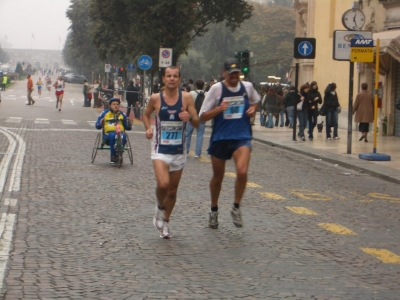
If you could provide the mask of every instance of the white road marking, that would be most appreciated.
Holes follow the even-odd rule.
[[[74,104],[73,100],[70,100],[72,106],[73,104],[74,106]]]
[[[75,121],[71,120],[61,120],[64,125],[77,125],[77,123]]]
[[[15,220],[16,216],[15,214],[8,214],[6,219],[5,228],[4,234],[1,241],[2,241],[2,248],[0,251],[0,289],[2,289],[3,285],[4,278],[9,257],[9,254],[13,237],[13,228],[15,224]]]
[[[20,189],[21,177],[23,164],[26,150],[26,144],[20,135],[17,134],[9,131],[8,132],[14,136],[14,137],[18,142],[18,149],[16,155],[14,154],[15,159],[10,180],[9,188],[9,192],[15,191],[19,191]]]
[[[10,163],[11,163],[12,157],[16,147],[16,142],[13,138],[11,134],[10,134],[5,130],[1,128],[0,127],[0,132],[1,132],[7,137],[9,141],[9,145],[7,149],[6,154],[3,158],[0,164],[0,193],[2,193],[4,188]]]
[[[22,120],[22,118],[14,117],[9,117],[6,121],[6,123],[20,123]]]
[[[36,124],[49,124],[49,123],[48,119],[36,118],[35,123]]]
[[[16,206],[18,200],[17,199],[5,198],[4,205],[7,206]]]

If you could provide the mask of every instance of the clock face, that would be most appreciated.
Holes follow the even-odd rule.
[[[342,17],[342,22],[343,26],[349,30],[360,30],[363,26],[365,23],[365,16],[363,12],[361,10],[357,9],[350,9],[345,12]]]

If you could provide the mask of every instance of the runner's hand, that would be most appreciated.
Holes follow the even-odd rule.
[[[246,112],[246,115],[250,118],[254,116],[256,111],[256,108],[254,106],[250,106]]]
[[[183,122],[187,122],[190,120],[191,114],[190,116],[189,112],[185,111],[183,107],[182,106],[181,112],[179,113],[179,117]]]
[[[146,130],[146,138],[148,139],[152,139],[153,135],[153,131],[152,128],[148,128],[150,129]]]
[[[229,102],[227,101],[222,101],[219,107],[223,110],[221,111],[225,111],[228,107]]]

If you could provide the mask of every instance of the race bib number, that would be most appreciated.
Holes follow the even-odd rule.
[[[58,89],[62,89],[63,86],[62,85],[58,85]]]
[[[161,145],[180,145],[182,144],[182,140],[183,122],[179,121],[162,121],[161,124]]]
[[[231,97],[223,98],[223,101],[227,101],[229,102],[228,107],[224,112],[224,119],[238,119],[242,118],[244,110],[245,102],[244,97],[242,96],[237,96],[235,97]]]

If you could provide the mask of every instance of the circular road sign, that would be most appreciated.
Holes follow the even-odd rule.
[[[166,50],[163,50],[161,54],[163,58],[167,59],[168,58],[169,58],[171,54],[169,50],[165,49]]]
[[[298,52],[303,56],[308,56],[312,53],[313,49],[313,48],[310,42],[306,41],[304,41],[300,43],[298,47]]]
[[[130,63],[127,65],[127,69],[130,73],[131,72],[135,71],[136,67],[134,63]]]
[[[150,56],[146,55],[141,55],[138,60],[138,64],[139,68],[143,70],[147,70],[151,68],[152,64],[152,60]]]

